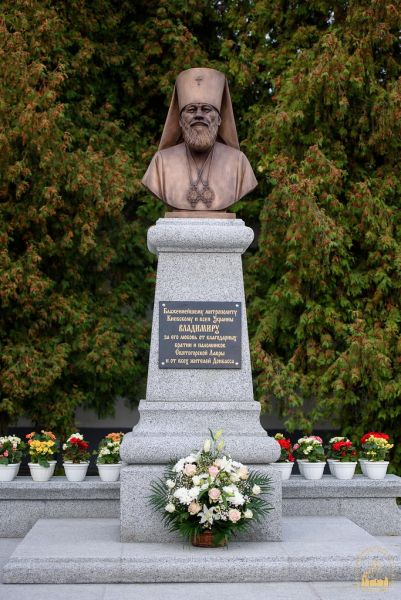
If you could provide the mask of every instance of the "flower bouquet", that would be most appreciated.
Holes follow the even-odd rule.
[[[389,437],[386,433],[370,432],[361,437],[361,466],[364,473],[367,476],[371,479],[384,479],[389,464],[388,457],[389,452],[394,446],[389,441]]]
[[[232,536],[249,528],[253,522],[258,521],[268,513],[272,508],[263,496],[271,491],[270,478],[265,475],[250,471],[242,464],[233,460],[229,455],[221,453],[225,444],[221,439],[221,430],[204,442],[203,449],[179,460],[169,467],[164,478],[152,484],[150,502],[156,511],[162,511],[164,524],[172,531],[177,531],[190,540],[193,545],[212,547],[225,545]]]
[[[338,437],[330,439],[328,453],[331,458],[330,470],[335,477],[339,479],[352,479],[357,463],[356,461],[357,453],[356,449],[351,440],[344,437]]]
[[[89,444],[84,439],[82,435],[78,433],[73,433],[63,445],[63,458],[64,460],[63,465],[67,479],[72,482],[79,482],[84,480],[89,464],[90,453],[89,452]]]
[[[12,481],[16,476],[19,470],[20,465],[26,445],[19,437],[12,435],[8,436],[0,437],[0,481]]]
[[[297,458],[301,474],[307,479],[320,479],[323,474],[325,463],[325,456],[322,437],[317,436],[305,436],[300,438],[293,448]]]
[[[110,433],[99,442],[98,450],[93,454],[97,455],[97,463],[100,479],[103,481],[116,481],[119,479],[121,467],[120,448],[124,434],[121,432],[117,433]]]
[[[26,439],[28,440],[28,451],[30,458],[29,466],[31,475],[34,481],[39,481],[41,482],[48,481],[54,473],[56,462],[54,456],[58,449],[58,441],[55,435],[50,431],[46,431],[42,430],[40,433],[32,432],[26,435]]]
[[[280,433],[278,433],[273,437],[280,444],[281,451],[279,459],[274,463],[270,463],[270,466],[279,471],[283,480],[288,480],[290,477],[295,459],[292,453],[292,449],[291,440]]]

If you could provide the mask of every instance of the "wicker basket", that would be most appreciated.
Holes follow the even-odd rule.
[[[192,539],[192,544],[193,546],[210,548],[221,547],[225,546],[227,544],[227,540],[224,538],[219,542],[215,544],[214,539],[213,532],[210,530],[206,530],[195,536]]]

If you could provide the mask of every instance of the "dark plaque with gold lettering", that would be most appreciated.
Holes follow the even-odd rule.
[[[166,369],[241,369],[241,302],[161,301],[159,305],[159,368]]]

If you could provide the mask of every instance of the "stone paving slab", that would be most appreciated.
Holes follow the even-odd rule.
[[[40,520],[17,547],[4,569],[3,579],[4,583],[168,583],[194,583],[277,582],[360,581],[364,572],[379,564],[380,577],[387,577],[392,581],[401,579],[401,558],[389,548],[385,547],[365,531],[344,517],[288,517],[283,519],[283,542],[233,542],[227,548],[205,549],[179,543],[163,544],[131,543],[122,544],[119,540],[119,521],[115,519],[70,519]]]

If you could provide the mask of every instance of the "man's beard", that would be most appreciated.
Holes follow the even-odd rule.
[[[218,124],[217,122],[208,126],[194,127],[188,124],[184,123],[181,124],[183,138],[188,147],[195,152],[204,152],[210,149],[216,141],[218,129]]]

